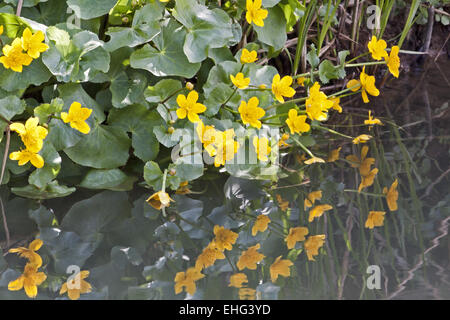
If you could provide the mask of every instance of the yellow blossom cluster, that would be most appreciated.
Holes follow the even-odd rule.
[[[3,56],[0,57],[0,61],[6,69],[10,69],[16,72],[23,72],[23,66],[28,66],[32,63],[33,59],[38,59],[41,53],[48,50],[49,46],[44,43],[45,37],[44,33],[41,31],[37,31],[34,35],[29,28],[26,28],[21,38],[15,38],[10,45],[5,45],[2,49]],[[1,30],[3,33],[3,25]]]

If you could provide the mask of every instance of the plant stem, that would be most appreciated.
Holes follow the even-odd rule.
[[[313,158],[315,157],[310,150],[305,147],[302,143],[293,136],[290,137],[304,150],[307,154]]]

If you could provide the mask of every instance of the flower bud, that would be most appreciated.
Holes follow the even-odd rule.
[[[190,82],[187,82],[186,84],[186,88],[191,91],[192,90],[194,89],[194,85]]]
[[[168,128],[168,133],[171,134],[175,131],[174,126],[173,128],[172,126]]]

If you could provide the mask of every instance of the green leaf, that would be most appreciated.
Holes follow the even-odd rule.
[[[28,66],[24,66],[22,73],[15,72],[10,69],[4,69],[2,64],[1,68],[2,68],[1,72],[2,76],[0,78],[0,87],[7,91],[23,90],[27,88],[31,85],[37,86],[49,80],[51,76],[50,72],[40,59],[36,59]]]
[[[177,95],[173,95],[173,97],[168,100],[166,99],[171,95],[178,91],[182,88],[182,84],[179,80],[169,79],[163,79],[157,83],[153,86],[148,86],[144,92],[145,100],[150,103],[159,103],[162,101],[167,100],[166,102],[169,106],[176,106],[176,99]]]
[[[7,120],[11,120],[14,116],[20,114],[24,112],[26,106],[25,101],[22,100],[15,96],[8,96],[8,97],[1,99],[0,100],[0,115],[7,119]]]
[[[52,144],[46,141],[40,154],[44,159],[44,167],[36,169],[29,177],[28,182],[33,185],[39,188],[43,188],[51,181],[56,178],[60,170],[61,166],[61,157],[56,151]]]
[[[258,40],[268,45],[273,47],[275,50],[279,50],[283,48],[287,39],[286,30],[286,19],[283,10],[277,6],[272,8],[267,9],[268,11],[268,15],[266,19],[264,19],[264,27],[259,27],[254,25],[253,27],[256,32],[258,36]]]
[[[39,122],[42,124],[47,123],[50,116],[61,112],[64,104],[63,100],[59,98],[56,98],[52,100],[50,104],[43,104],[39,106],[34,109],[34,115],[39,118]]]
[[[153,132],[155,135],[158,141],[163,145],[168,148],[170,148],[174,146],[178,143],[180,139],[182,134],[182,130],[178,129],[175,129],[173,133],[169,133],[167,127],[163,125],[159,125],[161,126],[156,126],[153,128]]]
[[[112,126],[117,127],[132,134],[132,146],[134,150],[134,154],[143,161],[148,161],[156,158],[159,151],[159,145],[152,129],[162,122],[158,114],[153,111],[148,111],[146,107],[142,105],[132,105],[119,110],[115,109],[111,110],[108,119],[108,123]]]
[[[319,57],[317,55],[317,51],[314,44],[311,45],[311,49],[307,54],[307,60],[313,69],[317,67],[319,65],[320,61]]]
[[[30,185],[23,187],[15,187],[11,188],[11,192],[21,197],[34,199],[41,200],[65,197],[73,193],[76,189],[65,186],[59,185],[57,181],[53,181],[48,184],[42,190],[32,185]]]
[[[262,0],[262,7],[267,8],[272,7],[279,3],[281,1],[279,0]]]
[[[144,171],[143,175],[144,179],[149,186],[153,186],[154,188],[159,190],[159,189],[155,187],[159,185],[159,180],[162,180],[163,173],[157,163],[153,161],[149,161],[145,164],[144,169]]]
[[[186,32],[181,25],[170,19],[161,23],[161,33],[154,38],[154,47],[148,44],[142,48],[137,50],[131,55],[130,62],[132,68],[146,70],[159,77],[172,75],[190,78],[196,74],[200,67],[200,63],[190,63],[188,59],[183,52],[183,45]]]
[[[110,169],[106,170],[100,169],[91,169],[87,174],[82,181],[79,186],[84,188],[93,189],[119,191],[127,191],[132,190],[134,182],[138,179],[135,177],[126,175],[124,172],[118,169]]]
[[[86,20],[101,16],[107,14],[116,4],[117,0],[98,0],[94,1],[90,0],[67,0],[67,4],[75,13],[79,18]]]
[[[10,38],[14,39],[14,38],[22,36],[23,31],[30,26],[26,23],[19,17],[14,14],[8,13],[0,13],[0,23],[4,28],[4,34]]]
[[[74,146],[64,150],[68,157],[73,161],[81,165],[99,169],[113,169],[125,165],[129,157],[130,140],[125,132],[121,128],[98,125],[93,128],[89,134],[85,136]]]
[[[159,21],[162,17],[163,7],[158,0],[154,2],[146,5],[141,9],[137,10],[134,16],[131,28],[119,27],[110,27],[106,33],[111,37],[110,41],[106,43],[105,48],[110,52],[122,47],[128,46],[129,47],[134,47],[150,41],[161,31]]]
[[[69,124],[65,124],[62,120],[58,119],[52,119],[49,124],[49,134],[45,140],[53,144],[54,148],[58,151],[68,148],[72,147],[78,143],[82,139],[84,135],[80,132],[72,128],[71,128]]]
[[[199,4],[194,0],[178,0],[173,13],[174,17],[187,28],[188,32],[184,44],[183,49],[190,62],[197,63],[207,59],[209,48],[220,48],[228,44],[229,41],[233,39],[233,33],[231,24],[231,20],[227,14],[220,9],[209,10],[206,6]]]
[[[143,93],[147,84],[147,80],[144,75],[136,71],[133,71],[128,74],[124,72],[119,73],[111,82],[110,90],[112,94],[112,105],[116,108],[122,108],[126,106],[131,104],[140,102],[142,98]]]

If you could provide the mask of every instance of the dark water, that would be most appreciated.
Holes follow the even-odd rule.
[[[304,254],[294,262],[295,274],[290,280],[284,280],[275,287],[268,285],[256,295],[260,298],[296,299],[450,299],[450,238],[448,234],[450,219],[449,172],[450,64],[448,60],[440,60],[437,64],[429,60],[425,65],[386,83],[381,96],[368,105],[363,105],[357,96],[342,105],[347,112],[329,122],[336,123],[335,129],[355,136],[367,129],[360,125],[367,116],[368,107],[384,122],[384,126],[373,128],[376,139],[369,143],[371,156],[375,157],[380,171],[373,187],[365,194],[357,194],[358,182],[354,170],[343,162],[318,173],[321,188],[336,208],[330,214],[326,214],[314,231],[327,234],[327,241],[315,262],[306,262]],[[95,291],[81,297],[88,299],[184,299],[185,294],[173,295],[174,274],[193,264],[192,255],[208,242],[198,240],[211,237],[204,228],[212,229],[210,224],[201,223],[196,230],[186,222],[180,221],[183,231],[180,235],[173,217],[164,218],[144,203],[150,192],[142,187],[129,192],[104,191],[99,193],[81,189],[67,198],[38,202],[13,196],[5,186],[1,190],[13,247],[26,245],[38,235],[45,242],[41,250],[48,279],[39,290],[38,298],[45,299],[59,298],[58,292],[68,265],[77,264],[91,272],[89,280]],[[192,189],[204,193],[190,195],[196,200],[176,199],[186,218],[196,223],[201,220],[200,216],[223,215],[222,222],[239,225],[239,208],[260,197],[262,184],[255,182],[240,185],[242,193],[233,193],[232,183],[225,184],[226,177],[213,177],[205,182],[193,184]],[[232,270],[224,263],[212,268],[206,280],[201,284],[194,298],[223,299],[238,299],[237,291],[228,287],[228,277]],[[363,226],[368,210],[380,209],[384,201],[379,195],[384,186],[390,186],[397,177],[399,181],[399,210],[387,213],[384,226],[370,231]],[[7,291],[7,283],[19,276],[24,261],[4,251],[4,257],[0,261],[0,299],[26,299],[25,293]],[[331,146],[343,145],[343,156],[357,152],[355,146],[334,137],[328,141]],[[379,288],[369,288],[367,284],[375,268],[380,270]],[[276,201],[264,199],[255,210],[259,212],[276,208]],[[291,218],[302,209],[302,196],[291,202]],[[297,188],[286,188],[281,194],[284,199],[294,199],[293,194],[304,191]],[[274,241],[275,248],[262,248],[276,257],[284,243]],[[257,274],[249,277],[249,287],[256,288],[260,283]],[[6,247],[4,230],[0,228],[2,247]],[[192,256],[186,265],[186,256]]]

